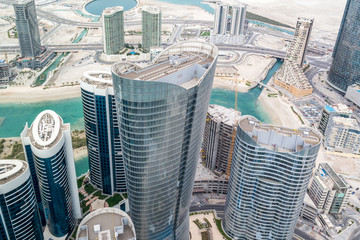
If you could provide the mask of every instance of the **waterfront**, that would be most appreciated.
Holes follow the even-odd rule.
[[[89,13],[98,16],[100,16],[105,8],[110,7],[119,6],[123,6],[125,11],[129,10],[133,8],[137,5],[137,1],[135,0],[95,0],[89,3],[85,6],[85,10]]]

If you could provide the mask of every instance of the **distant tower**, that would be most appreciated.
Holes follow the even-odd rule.
[[[240,118],[241,113],[233,109],[229,109],[218,105],[210,105],[208,109],[204,134],[203,133],[202,154],[202,158],[205,163],[206,167],[212,170],[215,170],[226,173],[228,168],[228,163],[231,146],[233,131],[237,128],[235,121]]]
[[[18,36],[21,52],[22,57],[31,57],[33,58],[37,56],[41,53],[41,45],[40,36],[36,11],[35,4],[34,0],[18,0],[13,6],[15,11],[16,21],[16,25]]]
[[[25,161],[15,160],[0,160],[0,239],[4,240],[23,239],[36,239],[43,240],[44,238],[34,190],[28,165]]]
[[[296,26],[294,38],[291,43],[289,49],[288,47],[287,56],[288,60],[290,60],[294,62],[300,67],[302,67],[305,59],[306,49],[307,51],[308,44],[310,40],[311,33],[314,21],[314,19],[310,19],[299,17]]]
[[[137,239],[166,240],[189,240],[189,210],[196,169],[198,162],[202,135],[204,130],[206,114],[210,97],[218,53],[216,46],[202,41],[190,41],[176,44],[166,49],[155,58],[152,65],[143,69],[133,64],[120,62],[113,65],[112,70],[115,95],[120,122],[121,139],[125,166],[126,182],[129,200],[130,214],[135,226]]]
[[[162,15],[160,9],[159,9],[155,7],[145,7],[143,8],[142,9],[142,46],[143,48],[148,50],[152,47],[157,47],[161,46],[161,35]]]
[[[360,2],[357,0],[348,0],[345,9],[338,35],[333,54],[333,61],[330,69],[329,76],[327,82],[333,87],[341,92],[345,93],[348,87],[356,83],[360,83],[360,57],[359,50],[360,52],[360,47],[358,39],[360,39],[359,22]]]
[[[245,33],[245,23],[246,19],[247,7],[245,4],[237,4],[239,5],[232,6],[231,21],[230,30],[230,34],[233,35],[244,35]]]
[[[214,26],[213,30],[214,34],[218,34],[222,35],[226,34],[227,30],[228,20],[228,16],[229,6],[225,4],[217,2],[215,9],[214,20]]]
[[[120,7],[113,7],[107,8],[103,11],[102,15],[103,25],[103,33],[104,49],[104,53],[108,55],[118,54],[120,50],[124,47],[124,16],[123,7],[119,6]]]
[[[116,109],[111,73],[109,72],[97,72],[85,72],[80,83],[81,89],[84,117],[86,135],[89,158],[90,176],[91,183],[103,191],[103,193],[111,195],[115,192],[125,192],[126,188],[124,168],[124,163],[122,154],[119,124]]]
[[[70,128],[70,124],[64,124],[60,116],[51,110],[47,110],[40,113],[36,118],[29,129],[27,123],[21,135],[25,152],[25,156],[30,166],[35,164],[36,176],[47,223],[50,233],[56,237],[64,236],[71,232],[75,226],[75,219],[80,218],[81,214],[75,169]]]
[[[239,122],[235,143],[225,208],[224,227],[225,232],[233,239],[279,239],[288,240],[292,239],[293,234],[315,163],[321,141],[320,135],[315,130],[307,128],[293,129],[264,124],[260,122],[255,118],[250,116],[243,116]]]

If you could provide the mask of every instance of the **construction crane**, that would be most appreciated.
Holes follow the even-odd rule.
[[[229,179],[231,166],[232,162],[232,160],[234,149],[234,145],[236,136],[237,118],[237,94],[238,96],[237,88],[238,82],[238,78],[237,76],[235,79],[235,100],[234,117],[234,126],[232,130],[232,136],[230,148],[228,163],[227,165],[226,178]],[[236,75],[238,76],[238,74]]]
[[[9,64],[8,59],[7,53],[3,54],[5,55],[5,60],[7,64]]]

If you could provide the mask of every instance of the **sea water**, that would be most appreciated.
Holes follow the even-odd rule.
[[[105,8],[117,6],[122,6],[124,7],[124,11],[130,10],[131,9],[137,5],[137,1],[135,0],[95,0],[89,3],[85,6],[85,10],[89,13],[95,15],[100,16]]]

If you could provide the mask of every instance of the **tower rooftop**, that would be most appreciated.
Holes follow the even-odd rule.
[[[13,180],[17,178],[19,176],[23,174],[28,167],[27,163],[25,161],[17,160],[0,160],[0,186],[12,181]]]
[[[110,16],[118,12],[124,11],[124,8],[121,6],[117,6],[113,7],[109,7],[104,9],[102,15],[105,16]]]

